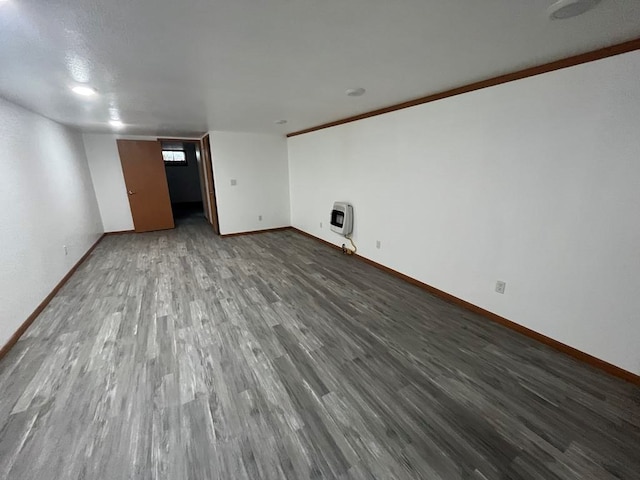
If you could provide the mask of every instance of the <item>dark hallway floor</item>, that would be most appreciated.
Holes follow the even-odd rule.
[[[640,470],[640,389],[606,375],[531,340],[430,295],[398,279],[292,231],[220,239],[202,219],[188,217],[176,230],[106,237],[0,364],[0,478],[17,479],[387,479],[638,479]]]
[[[186,223],[192,220],[204,219],[204,210],[202,202],[184,202],[180,203],[173,203],[171,204],[174,220],[177,226]]]

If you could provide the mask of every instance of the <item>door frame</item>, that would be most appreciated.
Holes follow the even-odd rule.
[[[200,185],[200,189],[203,206],[204,216],[210,222],[209,218],[207,193],[205,189],[206,182],[203,169],[202,158],[203,158],[202,151],[201,139],[197,138],[161,137],[157,137],[156,139],[161,145],[162,142],[173,143],[171,142],[180,143],[188,143],[195,146],[196,154],[196,159],[198,166]]]
[[[214,230],[217,235],[220,235],[218,216],[217,201],[215,186],[213,166],[210,144],[210,135],[206,133],[200,140],[200,149],[202,153],[202,162],[207,198],[207,203],[209,211],[208,219]]]
[[[209,133],[200,138],[157,137],[157,142],[177,142],[190,143],[196,145],[196,155],[198,163],[201,186],[201,192],[205,217],[212,226],[215,233],[220,235],[214,177],[210,146]]]

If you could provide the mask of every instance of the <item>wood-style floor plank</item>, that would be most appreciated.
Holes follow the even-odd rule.
[[[190,218],[171,231],[106,237],[0,363],[0,479],[239,479],[328,479],[351,480],[378,479],[640,479],[640,389],[597,371],[532,340],[443,301],[392,276],[289,230],[221,239],[201,219]]]

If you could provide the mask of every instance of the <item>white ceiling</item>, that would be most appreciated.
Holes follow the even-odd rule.
[[[222,130],[287,133],[513,71],[640,37],[640,0],[605,0],[584,15],[564,21],[549,21],[546,12],[552,0],[117,0],[0,0],[0,95],[57,121],[88,131],[110,131],[109,115],[120,116],[129,134],[190,135],[213,129]],[[100,93],[91,100],[74,95],[69,88],[78,82],[92,84]],[[367,95],[357,98],[344,96],[348,87],[366,87]],[[288,119],[287,125],[275,125],[278,119]]]

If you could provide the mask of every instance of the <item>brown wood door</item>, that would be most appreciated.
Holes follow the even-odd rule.
[[[220,234],[218,219],[217,206],[215,192],[210,144],[210,138],[208,134],[203,137],[202,141],[203,163],[204,163],[205,177],[207,185],[209,212],[208,218],[214,229],[217,234]]]
[[[159,141],[117,140],[118,149],[120,157],[134,225],[136,232],[144,232],[174,228],[174,223],[161,146]]]

